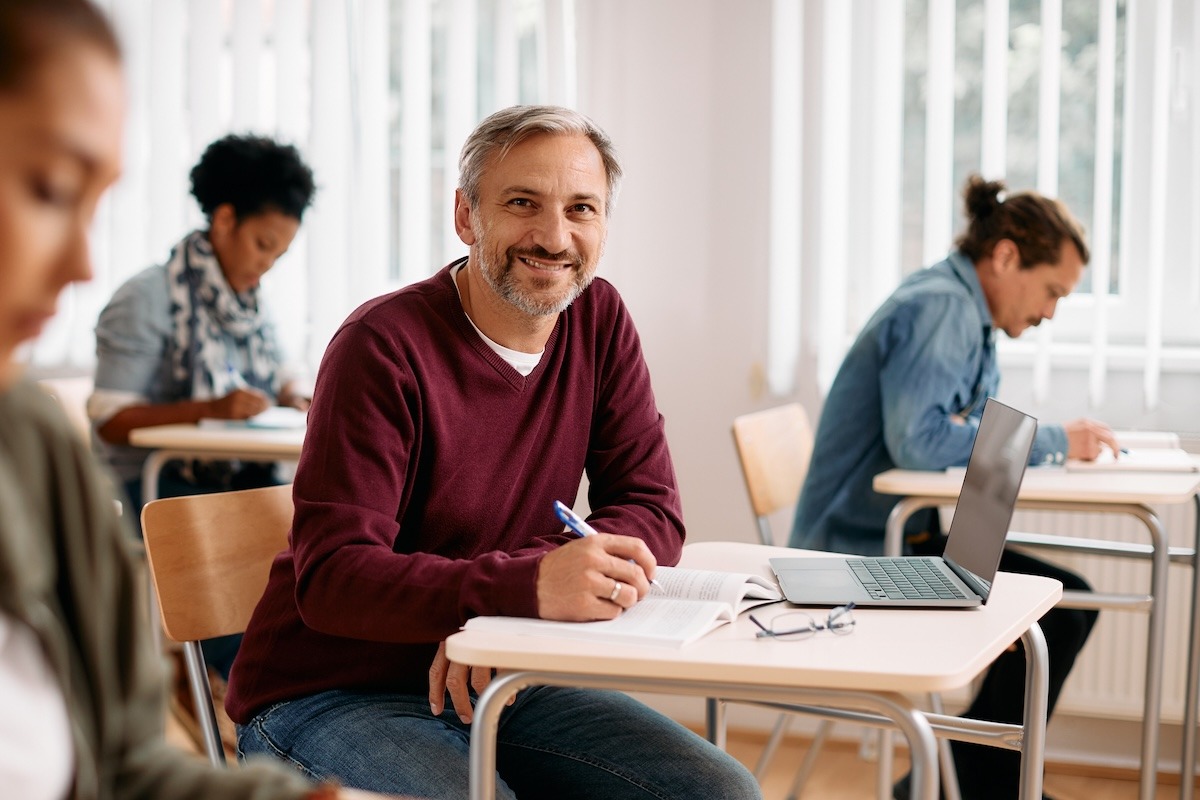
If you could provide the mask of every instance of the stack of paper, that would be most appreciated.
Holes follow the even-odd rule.
[[[199,426],[203,428],[215,428],[219,429],[240,428],[269,429],[277,430],[288,429],[302,429],[306,427],[307,413],[292,407],[274,406],[259,414],[246,419],[239,420],[204,418],[199,421]]]

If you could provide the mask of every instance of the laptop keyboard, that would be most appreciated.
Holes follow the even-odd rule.
[[[857,578],[873,599],[919,600],[956,599],[968,597],[926,559],[903,557],[891,558],[851,559],[847,560]]]

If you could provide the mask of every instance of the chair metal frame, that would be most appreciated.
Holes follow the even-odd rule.
[[[806,411],[798,402],[737,416],[732,423],[733,439],[760,541],[763,545],[776,545],[770,518],[776,512],[795,506],[809,466],[813,445],[813,433]],[[797,796],[815,764],[816,757],[832,726],[830,720],[821,720],[788,797]],[[769,764],[786,732],[792,716],[787,712],[781,712],[754,769],[754,776],[761,782]]]
[[[266,586],[271,562],[287,545],[293,510],[290,484],[259,489],[159,499],[146,504],[142,511],[142,524],[150,574],[158,596],[162,625],[168,638],[183,645],[188,680],[201,729],[205,753],[214,767],[227,765],[217,725],[212,691],[200,644],[202,640],[243,632]]]

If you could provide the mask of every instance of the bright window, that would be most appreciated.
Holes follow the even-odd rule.
[[[187,174],[207,144],[226,133],[251,131],[274,136],[297,145],[314,169],[319,191],[291,250],[263,281],[287,351],[315,368],[332,332],[352,309],[366,299],[428,275],[465,251],[450,222],[459,148],[479,119],[513,102],[573,104],[575,88],[573,0],[348,0],[339,3],[304,0],[171,0],[133,3],[99,0],[110,8],[123,43],[130,98],[123,177],[104,201],[93,230],[94,281],[68,290],[58,318],[33,347],[32,362],[41,372],[76,371],[94,364],[94,323],[100,310],[121,282],[146,267],[166,260],[170,246],[204,222],[190,195]]]
[[[1053,365],[1087,368],[1092,404],[1100,404],[1111,370],[1141,370],[1146,408],[1155,407],[1162,372],[1200,369],[1200,239],[1191,209],[1200,207],[1200,90],[1194,65],[1200,46],[1200,21],[1185,0],[909,0],[905,3],[805,3],[801,21],[792,20],[786,0],[775,0],[776,35],[772,79],[804,88],[798,103],[786,91],[773,94],[773,154],[789,144],[804,154],[797,203],[772,203],[772,238],[792,243],[784,258],[772,258],[772,285],[783,297],[772,297],[769,375],[773,391],[786,396],[792,389],[799,361],[815,356],[819,384],[826,389],[852,338],[904,275],[943,258],[963,227],[960,190],[970,171],[1006,179],[1010,190],[1034,189],[1063,199],[1086,226],[1093,256],[1082,286],[1061,305],[1054,322],[1001,346],[1002,361],[1032,366],[1035,393],[1044,398]],[[775,156],[772,196],[787,198],[795,170]],[[785,57],[789,49],[807,53],[802,61]]]

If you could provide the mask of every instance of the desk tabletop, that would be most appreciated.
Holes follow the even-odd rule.
[[[136,446],[154,449],[182,450],[201,455],[211,452],[225,454],[232,452],[244,453],[246,457],[283,458],[298,458],[304,439],[306,429],[267,429],[243,427],[208,428],[192,424],[171,424],[134,429],[130,433],[130,443]]]
[[[599,643],[573,639],[463,631],[448,638],[448,656],[455,662],[507,669],[681,680],[738,682],[742,684],[852,690],[912,692],[944,691],[966,685],[1058,601],[1062,593],[1061,583],[1044,577],[999,573],[987,606],[975,609],[855,609],[856,631],[848,636],[819,634],[803,641],[784,642],[754,638],[755,627],[745,616],[682,648]],[[687,545],[679,565],[693,568],[748,572],[773,578],[767,559],[774,556],[830,555],[787,548],[730,542],[712,542]],[[781,603],[754,609],[755,616],[767,617],[796,610],[791,604]],[[815,618],[827,614],[827,609],[812,609]]]
[[[1171,504],[1187,502],[1200,491],[1200,473],[1176,472],[1071,472],[1056,466],[1027,468],[1017,500],[1092,503],[1152,503]],[[928,471],[891,469],[874,477],[873,488],[879,493],[892,495],[958,498],[964,478],[964,470]]]

